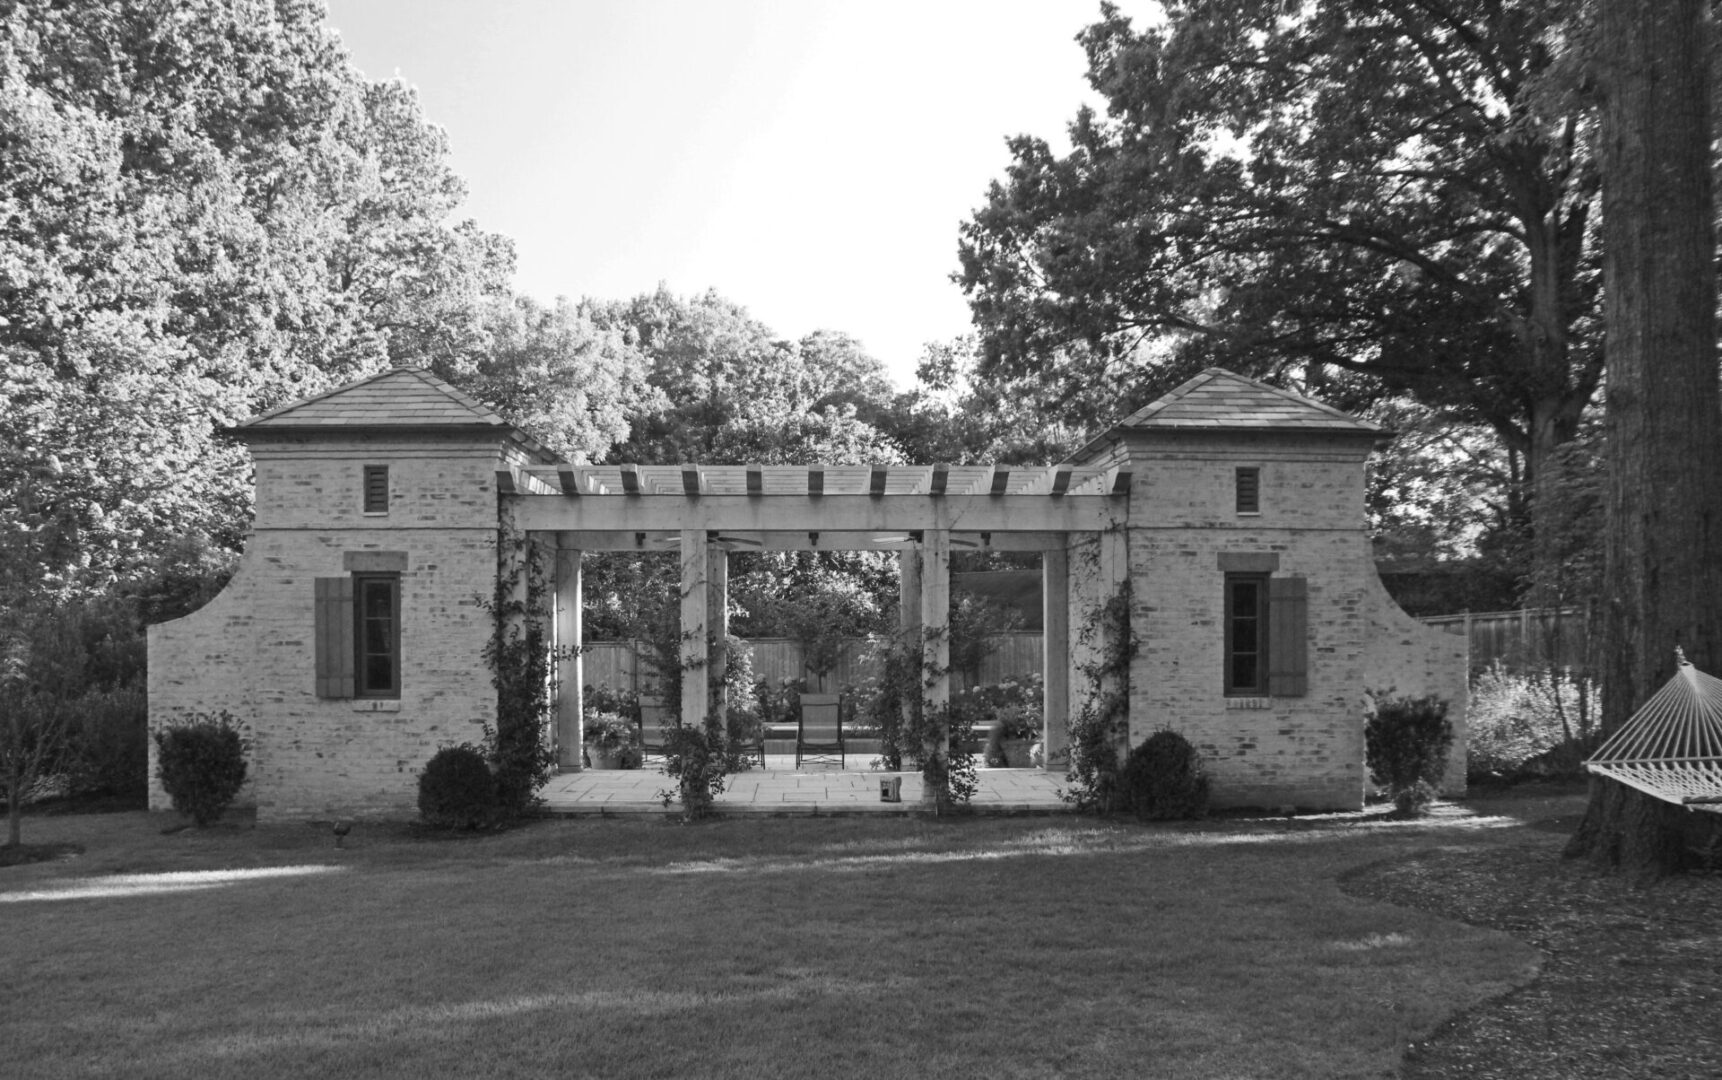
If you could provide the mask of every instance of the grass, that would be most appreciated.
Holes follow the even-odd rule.
[[[160,820],[141,813],[31,819],[29,840],[83,846],[74,859],[0,870],[6,977],[0,986],[8,1071],[30,1077],[760,1076],[1377,1077],[1393,1073],[1406,1046],[1457,1012],[1531,978],[1537,954],[1506,935],[1342,893],[1339,879],[1363,865],[1441,847],[1494,844],[1517,823],[1456,812],[1423,824],[1386,824],[1376,817],[1144,827],[1064,819],[777,819],[685,826],[653,821],[551,821],[484,838],[427,842],[401,827],[359,825],[340,850],[324,828],[229,826],[162,836]]]

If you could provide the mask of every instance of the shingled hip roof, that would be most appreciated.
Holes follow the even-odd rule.
[[[1209,368],[1179,387],[1122,420],[1089,441],[1069,460],[1082,462],[1107,441],[1132,432],[1214,432],[1239,431],[1356,435],[1380,439],[1392,434],[1379,424],[1351,416],[1329,405],[1217,368]]]
[[[360,430],[393,429],[493,430],[498,437],[519,443],[536,458],[551,463],[559,458],[502,418],[493,409],[420,367],[395,366],[308,398],[290,402],[243,421],[228,430],[241,438],[277,432],[323,432],[331,434]]]

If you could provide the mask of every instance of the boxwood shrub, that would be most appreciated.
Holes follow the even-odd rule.
[[[1171,730],[1160,730],[1132,751],[1120,775],[1120,800],[1122,808],[1145,820],[1167,820],[1205,817],[1209,801],[1209,782],[1199,754],[1183,735]]]
[[[418,805],[422,821],[434,827],[452,829],[477,829],[494,823],[501,815],[502,809],[496,779],[482,750],[469,743],[441,747],[429,761],[418,779]]]
[[[215,713],[193,714],[188,720],[162,728],[153,734],[157,747],[157,776],[177,812],[190,817],[201,828],[219,819],[239,793],[248,772],[238,722],[225,709]]]

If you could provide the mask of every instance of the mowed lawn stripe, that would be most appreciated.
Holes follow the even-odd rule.
[[[133,871],[227,865],[338,865],[342,871],[235,881],[198,891],[0,904],[7,931],[6,1031],[19,1076],[368,1076],[934,1076],[1377,1077],[1394,1067],[1405,1045],[1456,1011],[1528,977],[1535,955],[1507,937],[1340,894],[1336,880],[1348,868],[1441,842],[1488,843],[1488,830],[1444,826],[1287,831],[1267,822],[1155,828],[1039,820],[957,822],[765,820],[682,828],[653,822],[549,822],[473,842],[425,843],[362,826],[349,850],[334,851],[323,836],[279,826],[178,839],[132,829],[123,861],[91,834],[83,861],[0,877],[0,896],[69,877],[87,880],[113,860]]]

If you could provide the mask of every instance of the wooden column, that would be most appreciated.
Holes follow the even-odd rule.
[[[564,770],[577,771],[582,767],[583,729],[583,664],[580,652],[583,636],[583,588],[581,551],[572,549],[557,549],[555,559],[555,610],[553,643],[558,655],[557,666],[556,723],[559,766]]]
[[[915,547],[899,552],[898,557],[900,573],[900,602],[899,625],[906,637],[920,629],[922,597],[920,552]]]
[[[1044,716],[1042,742],[1045,753],[1044,768],[1050,771],[1063,771],[1068,763],[1068,724],[1071,709],[1070,600],[1069,550],[1061,549],[1043,551],[1043,628]]]
[[[681,655],[682,670],[680,711],[682,725],[702,725],[708,712],[707,649],[709,560],[707,553],[706,531],[702,529],[682,529],[680,543],[681,575]]]
[[[510,600],[518,606],[519,614],[511,618],[510,631],[524,633],[529,622],[537,622],[543,633],[542,641],[547,648],[554,640],[555,598],[553,589],[544,589],[534,610],[532,594],[532,581],[536,575],[547,569],[554,575],[554,567],[546,567],[544,561],[552,554],[542,532],[526,531],[519,549],[504,552],[501,565],[505,573],[509,574]],[[540,732],[540,744],[559,758],[560,754],[559,724],[553,721],[543,725]],[[547,700],[554,700],[556,671],[547,669],[545,673]]]
[[[707,605],[706,624],[709,629],[708,682],[708,694],[713,713],[720,718],[727,718],[728,696],[724,680],[728,666],[727,560],[728,552],[719,544],[707,543]]]
[[[950,538],[947,530],[927,530],[921,553],[921,598],[920,621],[926,633],[923,639],[923,665],[931,675],[924,680],[923,701],[928,711],[937,710],[948,704],[950,695],[949,658],[949,572]],[[949,731],[941,728],[932,737],[924,752],[931,761],[945,762],[948,758]],[[923,805],[936,808],[948,802],[948,793],[927,785],[923,790]]]
[[[916,649],[921,648],[922,585],[921,558],[918,546],[898,552],[900,577],[899,596],[899,639],[905,648]],[[906,694],[901,701],[902,730],[907,730],[912,723],[919,703]]]

